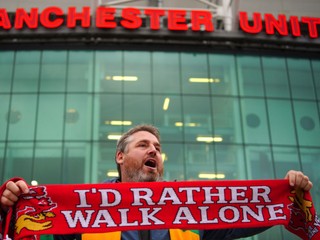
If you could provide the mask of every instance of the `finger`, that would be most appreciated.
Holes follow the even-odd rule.
[[[6,189],[10,191],[13,194],[17,196],[19,196],[23,193],[28,193],[29,190],[27,184],[22,180],[20,180],[16,182],[9,181],[6,185]]]
[[[296,172],[292,170],[291,170],[286,174],[285,179],[288,179],[289,183],[290,186],[293,187],[294,187],[296,180],[295,182],[295,178]]]

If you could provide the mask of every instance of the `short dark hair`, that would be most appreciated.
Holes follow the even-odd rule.
[[[125,152],[127,148],[127,146],[130,142],[130,138],[134,133],[142,131],[146,131],[150,133],[155,136],[158,140],[160,143],[160,134],[159,130],[155,126],[148,124],[140,124],[130,129],[122,135],[120,139],[118,140],[116,148],[115,161],[118,152]],[[120,182],[121,180],[121,171],[120,166],[117,162],[117,168],[119,176]]]

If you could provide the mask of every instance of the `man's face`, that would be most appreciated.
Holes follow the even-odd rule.
[[[117,163],[120,164],[121,171],[122,177],[121,175],[122,182],[143,182],[158,181],[162,180],[163,172],[163,163],[161,155],[161,146],[157,138],[152,134],[146,131],[140,131],[133,134],[128,138],[129,142],[124,152],[118,152],[116,157],[117,159]]]

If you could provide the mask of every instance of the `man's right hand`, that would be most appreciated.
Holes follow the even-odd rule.
[[[18,200],[19,196],[24,193],[28,193],[29,191],[28,185],[27,185],[25,181],[21,180],[17,181],[18,182],[9,181],[6,183],[6,187],[1,197],[0,203],[2,210],[7,211],[9,207],[13,206]]]

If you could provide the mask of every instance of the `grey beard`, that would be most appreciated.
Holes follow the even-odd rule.
[[[127,175],[131,182],[150,182],[163,181],[162,175],[161,177],[160,174],[154,174],[148,173],[150,174],[142,173],[139,171],[126,171]]]

